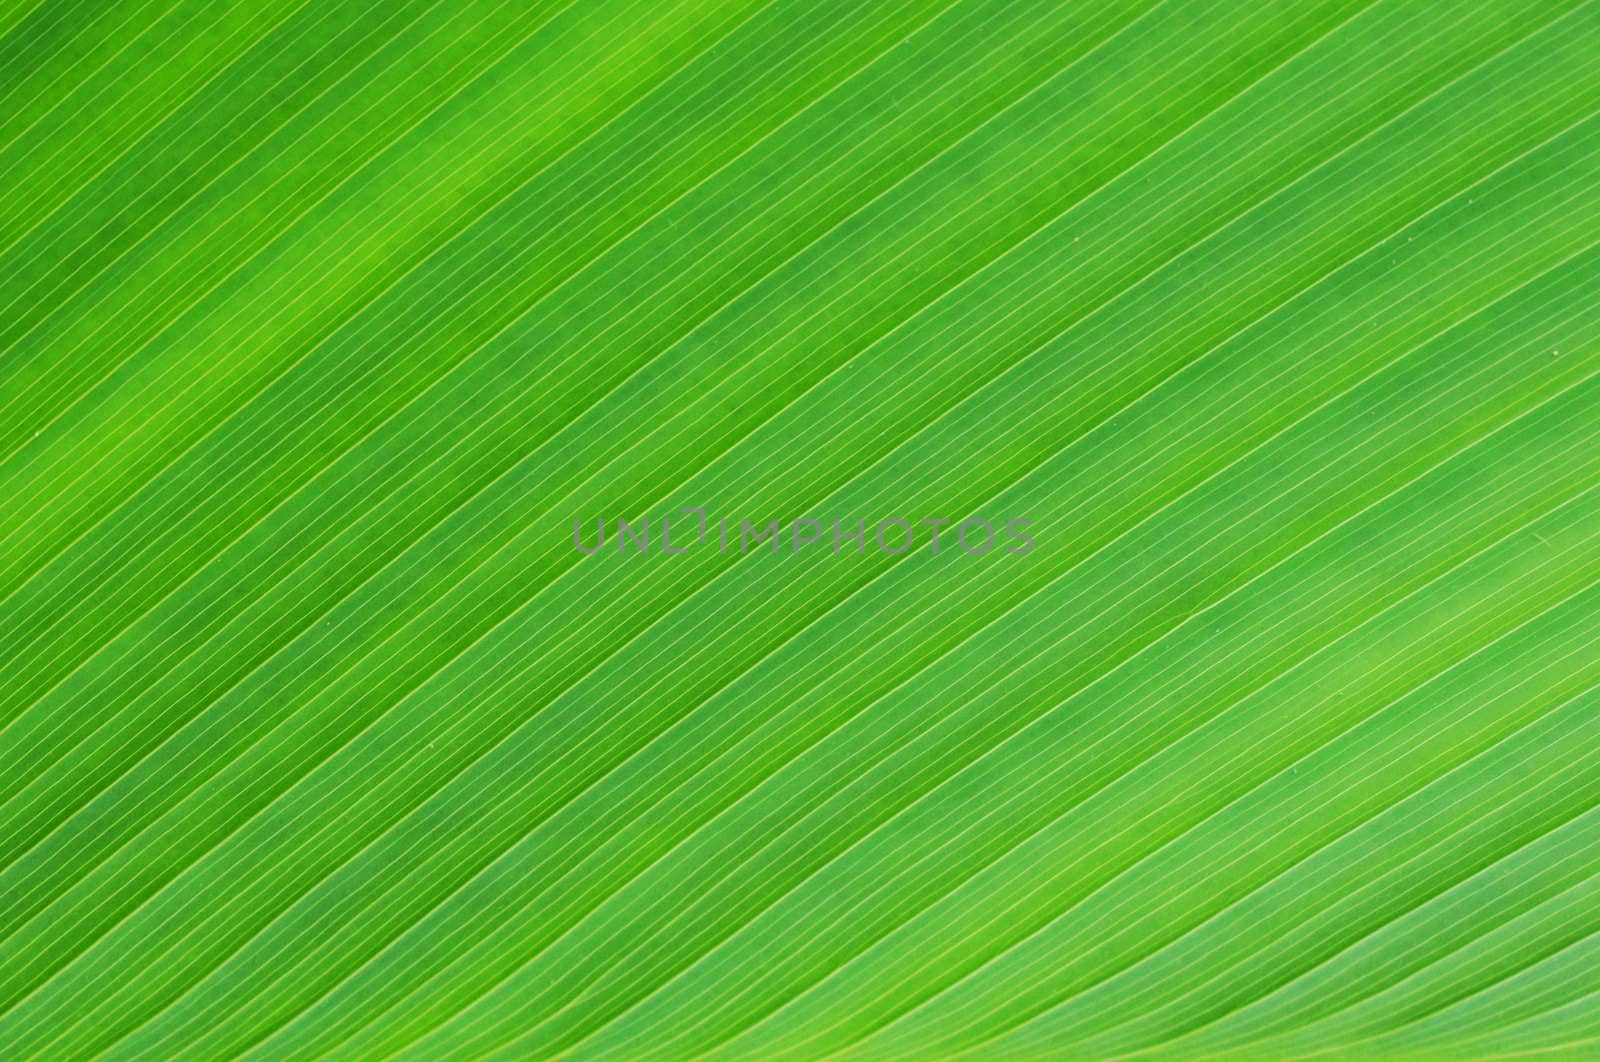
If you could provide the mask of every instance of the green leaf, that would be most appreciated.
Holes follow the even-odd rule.
[[[0,24],[0,1058],[746,1058],[1472,1057],[1600,1053],[1600,1],[918,0],[10,0]]]

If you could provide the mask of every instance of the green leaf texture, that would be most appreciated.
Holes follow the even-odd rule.
[[[0,1059],[795,1058],[1600,1057],[1600,0],[2,0],[0,14]],[[1018,519],[1034,545],[966,549],[956,530]],[[616,520],[649,527],[651,551],[618,547]],[[744,549],[740,520],[781,538]]]

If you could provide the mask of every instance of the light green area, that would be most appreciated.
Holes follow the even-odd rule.
[[[623,1058],[1600,1057],[1600,0],[570,0],[0,0],[0,1059]],[[720,552],[712,540],[677,557],[574,550],[572,519],[667,518],[688,506],[731,521],[867,520],[867,552]],[[1030,519],[1033,552],[970,555],[921,528],[903,556],[871,548],[877,519]]]

